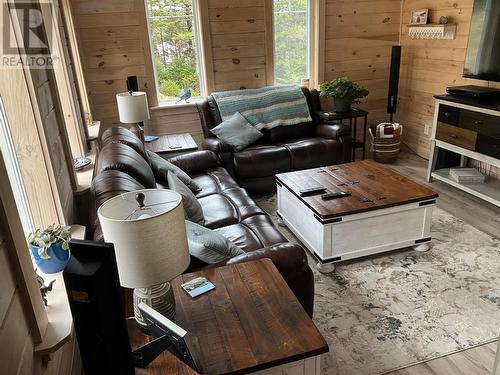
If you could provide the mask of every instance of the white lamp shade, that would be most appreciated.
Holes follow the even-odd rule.
[[[132,96],[129,92],[120,93],[116,94],[117,106],[118,106],[119,118],[121,123],[137,123],[145,121],[149,119],[149,111],[147,97],[146,92],[137,91],[136,92],[132,92]]]
[[[110,199],[101,205],[98,210],[98,215],[105,241],[114,244],[121,286],[132,288],[140,288],[149,287],[169,281],[186,270],[190,261],[181,195],[176,192],[165,189],[146,189],[123,194]],[[140,209],[135,197],[137,193],[143,193],[145,197],[144,204],[145,208]]]

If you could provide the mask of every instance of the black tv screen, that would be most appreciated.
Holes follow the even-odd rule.
[[[467,78],[473,78],[500,82],[500,0],[474,0],[473,11],[470,28],[468,44],[463,76]]]

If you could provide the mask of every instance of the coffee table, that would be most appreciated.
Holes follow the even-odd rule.
[[[276,176],[277,186],[278,214],[282,220],[318,260],[318,269],[323,272],[332,272],[337,262],[410,246],[419,251],[427,251],[431,240],[430,227],[433,207],[436,203],[437,193],[371,160],[366,160],[351,163],[280,174]],[[323,200],[320,194],[305,197],[299,192],[316,187],[324,187],[329,192],[349,191],[352,196],[330,200]]]
[[[201,365],[203,374],[240,374],[279,375],[287,374],[302,375],[320,375],[320,354],[328,352],[328,345],[308,315],[269,258],[242,263],[207,269],[179,276],[172,281],[176,303],[176,323],[195,337],[198,344],[197,356]],[[165,351],[145,369],[136,369],[137,375],[156,374],[178,374],[191,375],[197,373]],[[215,285],[215,289],[193,299],[181,288],[181,284],[203,275]],[[149,339],[135,327],[130,332],[133,347],[146,343]]]

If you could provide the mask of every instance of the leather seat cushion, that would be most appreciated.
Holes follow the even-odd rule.
[[[256,215],[243,220],[241,223],[230,225],[215,229],[219,233],[246,252],[250,252],[279,243],[287,242],[286,238],[273,226],[270,218],[266,215]]]
[[[292,170],[300,170],[341,163],[341,147],[338,147],[338,143],[336,140],[321,138],[307,138],[303,139],[297,139],[285,142],[277,143],[289,150]]]
[[[197,198],[205,197],[205,196],[213,194],[218,193],[227,189],[238,188],[239,186],[229,174],[225,168],[219,167],[205,172],[204,174],[197,175],[192,177],[193,180],[202,190],[196,194]]]
[[[205,226],[211,229],[217,228],[238,223],[254,215],[264,214],[264,211],[252,200],[244,189],[238,187],[225,190],[219,193],[209,195],[198,199],[203,211],[205,222]]]
[[[288,150],[284,147],[272,145],[254,145],[234,154],[234,165],[237,176],[241,179],[271,176],[280,173],[286,172],[291,170],[290,157]]]

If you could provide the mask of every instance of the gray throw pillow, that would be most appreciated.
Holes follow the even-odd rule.
[[[227,120],[212,129],[211,132],[218,138],[233,147],[235,151],[239,151],[250,145],[263,136],[263,133],[250,124],[239,112],[237,112]]]
[[[202,190],[200,186],[196,182],[192,180],[190,176],[185,173],[182,169],[164,159],[160,156],[153,152],[146,150],[148,156],[151,162],[152,169],[156,179],[163,184],[167,184],[167,176],[168,172],[171,172],[177,176],[192,192],[196,194]]]
[[[244,254],[244,251],[220,234],[202,226],[186,220],[186,226],[189,250],[190,254],[194,257],[208,264],[213,264],[227,260],[238,255]]]
[[[183,207],[184,207],[185,219],[191,221],[201,224],[205,223],[204,222],[204,216],[202,208],[200,204],[196,198],[191,190],[172,172],[168,172],[167,177],[168,185],[169,189],[173,190],[179,193],[182,197]]]

